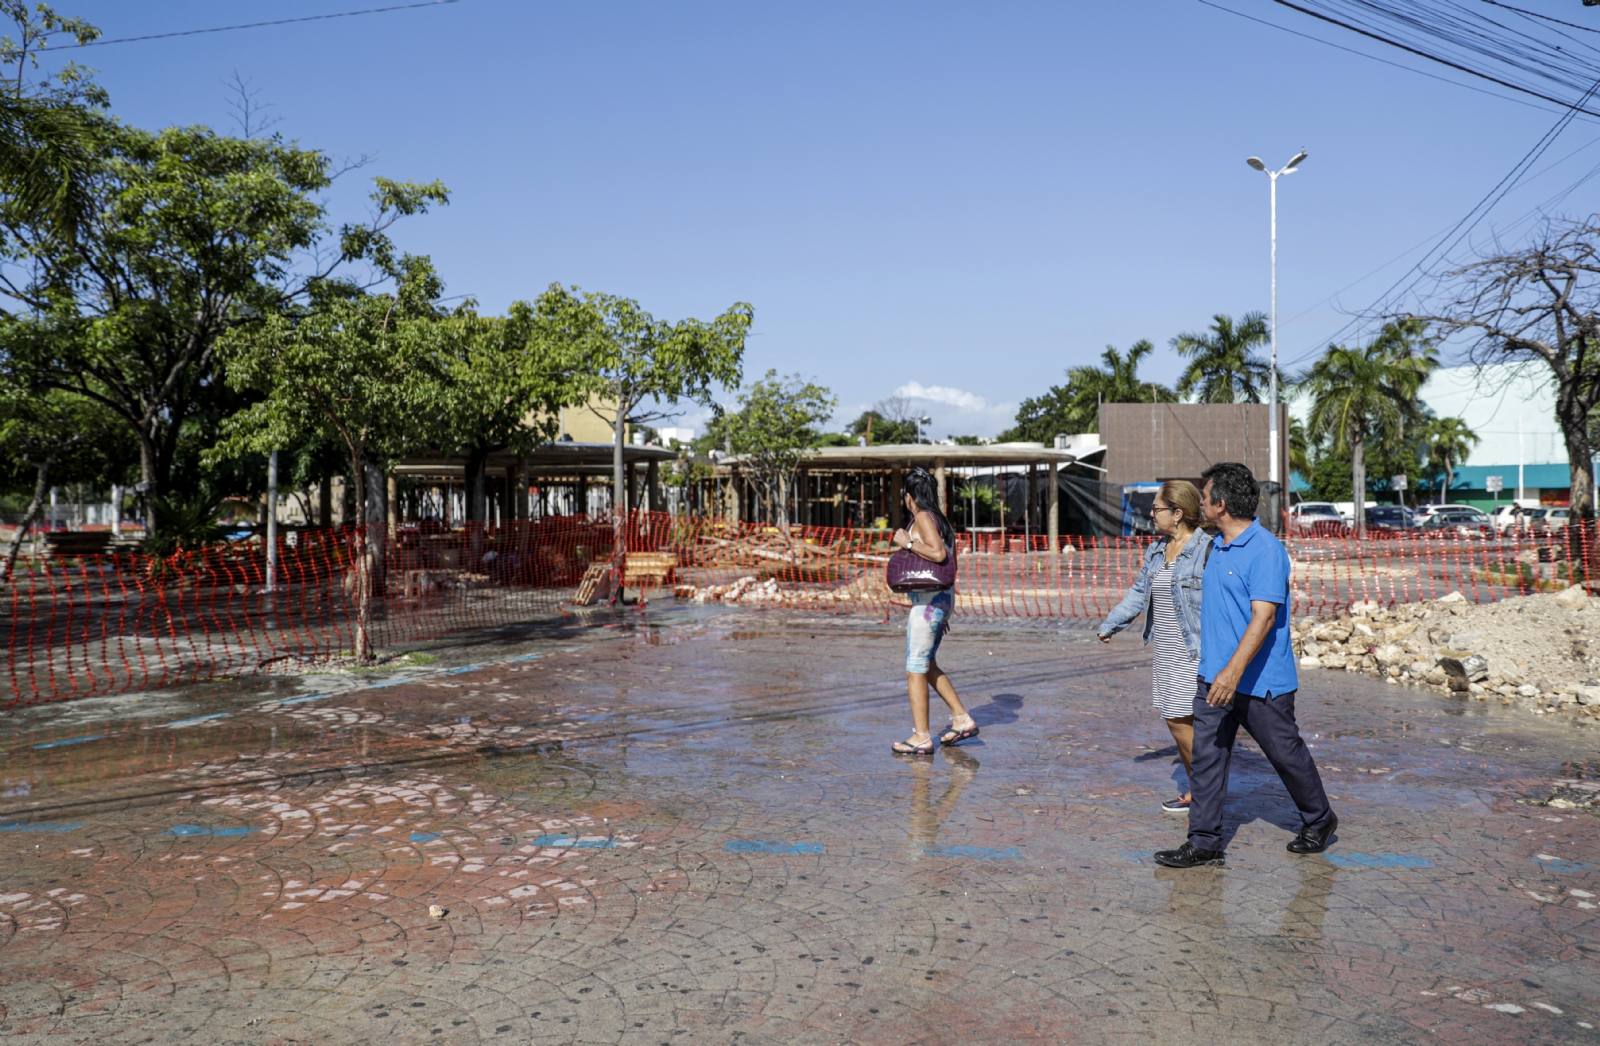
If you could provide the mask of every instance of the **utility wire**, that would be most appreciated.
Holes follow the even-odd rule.
[[[1324,38],[1301,32],[1220,4],[1210,0],[1198,0],[1203,4],[1274,29],[1411,73],[1491,97],[1547,112],[1558,113],[1562,111],[1519,98],[1506,96],[1497,92],[1429,72],[1333,42]]]
[[[253,28],[282,25],[436,6],[458,2],[458,0],[429,0],[421,2],[334,13],[202,29],[94,41],[81,45],[89,47],[181,37]]]
[[[1374,309],[1380,308],[1413,273],[1418,274],[1400,293],[1407,294],[1426,273],[1420,272],[1432,259],[1444,257],[1459,244],[1518,182],[1575,117],[1582,107],[1600,88],[1600,80],[1596,80],[1579,100],[1534,145],[1485,197],[1446,233],[1439,243],[1403,274],[1366,310],[1355,316],[1325,340],[1332,344],[1350,330],[1369,320]],[[1291,366],[1304,361],[1320,351],[1320,347],[1311,349],[1289,361],[1286,365]]]
[[[1600,34],[1600,29],[1569,22],[1547,15],[1528,10],[1495,0],[1482,0],[1482,2],[1513,11],[1527,17],[1546,21],[1586,32]]]
[[[1473,68],[1469,66],[1377,32],[1287,0],[1272,0],[1280,5],[1377,41],[1467,74],[1566,108],[1572,104],[1553,96]],[[1600,112],[1582,108],[1581,104],[1574,107],[1590,116],[1600,116]],[[1592,90],[1584,94],[1585,100],[1592,94]],[[1517,64],[1508,59],[1502,59],[1513,65]],[[1546,78],[1555,79],[1546,73]]]

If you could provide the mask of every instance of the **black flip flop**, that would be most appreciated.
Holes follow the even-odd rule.
[[[979,736],[980,730],[975,721],[972,726],[963,730],[958,730],[953,726],[941,736],[940,743],[945,746],[952,746],[958,744],[962,741]],[[951,737],[952,733],[956,736]]]

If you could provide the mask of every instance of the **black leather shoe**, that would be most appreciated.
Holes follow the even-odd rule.
[[[1199,849],[1186,841],[1181,847],[1175,850],[1158,851],[1154,855],[1154,860],[1164,866],[1174,868],[1186,868],[1211,865],[1220,866],[1225,863],[1224,851]]]
[[[1328,823],[1319,829],[1304,825],[1296,838],[1288,843],[1286,848],[1289,852],[1303,855],[1323,852],[1327,847],[1339,823],[1336,815],[1331,814]]]

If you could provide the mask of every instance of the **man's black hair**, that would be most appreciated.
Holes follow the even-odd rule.
[[[1247,466],[1237,462],[1221,462],[1211,466],[1201,473],[1202,482],[1211,481],[1211,503],[1223,505],[1229,516],[1239,520],[1250,520],[1255,518],[1260,500],[1260,486]]]

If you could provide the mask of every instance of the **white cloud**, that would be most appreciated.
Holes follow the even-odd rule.
[[[917,399],[949,405],[961,411],[983,412],[989,410],[987,402],[983,397],[960,389],[942,386],[923,386],[920,382],[912,381],[901,386],[895,390],[895,395],[910,399]]]

